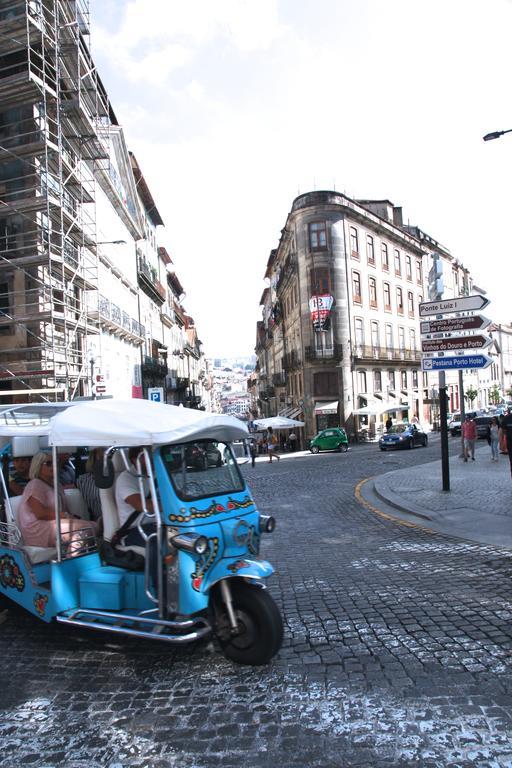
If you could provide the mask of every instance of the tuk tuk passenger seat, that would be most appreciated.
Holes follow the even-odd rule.
[[[115,453],[113,459],[114,469],[115,475],[114,482],[110,488],[100,488],[99,493],[101,505],[103,522],[103,537],[105,541],[110,543],[114,534],[120,529],[120,522],[119,515],[115,498],[115,486],[118,476],[125,468],[121,456]],[[144,556],[145,554],[145,547],[135,546],[126,546],[118,543],[117,548],[123,551],[131,550]]]
[[[21,502],[22,496],[10,497],[9,500],[12,511],[12,516],[7,503],[5,505],[6,521],[12,525],[15,525],[20,533],[19,547],[26,553],[30,561],[34,565],[52,560],[56,556],[57,552],[56,548],[52,547],[42,547],[24,544],[22,539],[18,521],[18,515],[19,507]],[[16,543],[11,536],[11,545],[16,547]]]

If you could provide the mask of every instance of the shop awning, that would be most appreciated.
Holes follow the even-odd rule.
[[[338,414],[338,401],[334,401],[329,403],[319,402],[315,403],[315,415],[323,415]]]

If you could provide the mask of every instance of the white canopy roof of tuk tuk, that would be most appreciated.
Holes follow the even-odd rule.
[[[260,419],[255,419],[254,423],[258,429],[268,429],[270,426],[273,429],[290,429],[304,426],[304,422],[289,418],[280,416],[276,416]]]
[[[108,446],[113,445],[124,446],[153,445],[182,442],[207,438],[218,440],[231,441],[248,437],[248,429],[244,423],[232,416],[213,414],[171,405],[166,405],[140,399],[126,400],[113,400],[80,402],[64,411],[59,412],[40,433],[47,433],[50,446]]]
[[[93,401],[77,401],[55,404],[36,404],[13,406],[8,418],[0,419],[0,445],[15,436],[47,436],[50,445],[61,446],[104,446],[117,445],[122,446],[164,444],[205,438],[232,441],[248,437],[248,430],[245,424],[232,416],[211,414],[200,411],[138,399],[125,401],[109,399]]]

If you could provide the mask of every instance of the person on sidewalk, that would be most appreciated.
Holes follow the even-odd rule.
[[[258,447],[255,439],[253,437],[250,441],[249,446],[249,450],[251,458],[251,466],[255,468],[255,461],[257,453]]]
[[[474,461],[475,446],[477,437],[476,425],[473,419],[470,415],[466,415],[464,423],[462,425],[462,434],[464,441],[464,461],[467,462],[469,457]]]
[[[501,428],[505,434],[508,453],[511,469],[511,476],[512,474],[512,408],[509,407],[506,414],[503,417],[501,423]]]
[[[493,417],[487,429],[487,441],[491,448],[491,461],[498,461],[499,453],[499,429],[497,417]]]
[[[294,432],[292,431],[289,435],[288,441],[289,443],[289,448],[290,452],[294,452],[296,450],[296,446],[297,438]]]
[[[279,462],[280,461],[280,457],[278,453],[276,453],[276,449],[278,444],[278,440],[276,436],[273,432],[272,426],[268,428],[267,444],[267,448],[270,464],[272,462],[274,454]]]

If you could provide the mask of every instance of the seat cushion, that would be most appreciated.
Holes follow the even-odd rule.
[[[56,548],[31,546],[29,545],[24,545],[23,549],[28,556],[32,564],[36,564],[50,561],[57,556],[57,552]]]

